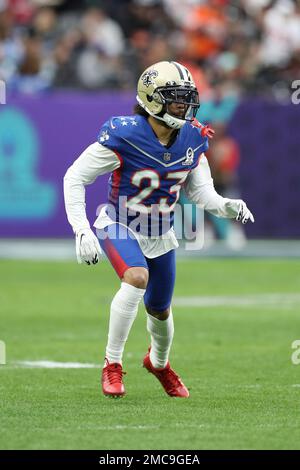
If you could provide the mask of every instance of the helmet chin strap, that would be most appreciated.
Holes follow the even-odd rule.
[[[186,120],[180,119],[173,116],[167,113],[165,113],[161,119],[171,128],[176,129],[180,129],[186,122]]]

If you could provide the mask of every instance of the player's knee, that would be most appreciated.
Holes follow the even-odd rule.
[[[134,286],[135,287],[143,289],[146,289],[148,281],[148,270],[144,268],[140,267],[132,267],[134,268],[130,268],[124,273],[123,280],[123,281]]]
[[[165,320],[169,317],[170,313],[170,307],[167,308],[161,311],[158,311],[149,306],[146,306],[146,309],[149,314],[156,318],[160,320]]]

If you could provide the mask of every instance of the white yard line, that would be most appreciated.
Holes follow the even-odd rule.
[[[160,430],[168,429],[169,425],[167,422],[166,424],[148,425],[109,425],[105,426],[101,425],[91,425],[87,424],[75,426],[74,429],[82,431],[90,430],[97,431],[135,431],[135,430],[139,431]],[[240,427],[239,423],[214,424],[208,423],[195,423],[187,424],[185,421],[180,423],[172,423],[172,427],[180,430],[185,429],[193,429],[198,430],[202,429],[213,430],[222,428],[226,431]],[[259,423],[251,423],[250,427],[253,429],[273,429],[275,430],[281,427],[287,427],[283,424],[277,423]],[[61,426],[54,426],[50,429],[59,432],[64,432],[65,428]],[[287,428],[299,428],[298,422],[290,422]],[[45,431],[45,428],[35,427],[35,432]]]
[[[60,362],[45,360],[36,361],[32,361],[26,360],[28,361],[17,361],[12,363],[15,367],[24,368],[42,368],[55,369],[59,368],[68,369],[87,369],[100,368],[99,364],[84,363],[72,362]]]

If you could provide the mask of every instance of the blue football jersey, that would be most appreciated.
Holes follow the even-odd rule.
[[[117,221],[125,224],[135,231],[147,236],[156,236],[165,233],[173,224],[175,204],[178,200],[180,190],[190,171],[198,165],[200,155],[208,149],[208,138],[202,136],[199,128],[188,122],[180,129],[174,142],[168,147],[160,143],[147,119],[139,114],[134,116],[114,117],[105,123],[101,129],[98,138],[99,143],[115,152],[120,161],[120,167],[111,174],[109,180],[108,201],[113,207],[112,211],[108,210],[109,215]]]

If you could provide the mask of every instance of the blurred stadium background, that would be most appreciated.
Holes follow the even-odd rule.
[[[255,215],[256,223],[248,227],[245,235],[238,225],[206,217],[206,238],[208,254],[221,253],[217,243],[213,251],[214,240],[223,240],[221,252],[242,249],[247,253],[261,252],[293,255],[300,254],[298,244],[275,243],[275,240],[297,239],[300,235],[300,170],[299,159],[300,137],[300,107],[292,102],[293,82],[300,78],[300,2],[289,0],[249,0],[239,1],[215,0],[208,2],[201,0],[124,0],[120,1],[0,0],[0,79],[6,83],[6,104],[0,107],[0,188],[1,256],[21,255],[25,243],[17,243],[9,252],[7,239],[47,238],[64,239],[73,237],[64,213],[61,184],[65,170],[88,144],[95,141],[101,124],[112,115],[125,115],[132,112],[136,82],[140,74],[149,64],[166,59],[175,59],[182,62],[192,70],[199,89],[202,103],[198,116],[200,121],[210,123],[217,131],[208,154],[217,189],[224,195],[244,198]],[[97,206],[106,199],[105,177],[88,190],[88,208],[90,220],[94,220]],[[54,243],[51,255],[56,251],[60,257],[64,251],[70,256],[69,244]],[[273,243],[256,243],[246,249],[244,235],[250,240],[273,240]],[[30,244],[26,244],[26,254],[31,253]],[[35,241],[34,254],[39,252]]]
[[[7,431],[0,444],[0,448],[93,448],[135,448],[181,448],[299,448],[299,412],[294,403],[299,399],[299,371],[290,362],[291,342],[299,337],[300,233],[300,106],[295,81],[300,80],[300,0],[0,0],[0,79],[6,90],[6,103],[0,104],[0,339],[7,343],[7,366],[1,369],[0,391],[5,399],[1,421]],[[98,404],[100,393],[93,370],[73,371],[32,371],[29,376],[15,361],[36,360],[101,363],[105,339],[109,303],[118,282],[105,262],[92,272],[76,265],[73,235],[66,219],[63,200],[62,181],[65,171],[87,145],[95,141],[100,127],[110,116],[131,114],[135,99],[135,85],[140,74],[148,65],[166,59],[181,61],[192,71],[200,93],[201,103],[198,119],[213,126],[217,132],[208,154],[217,190],[223,195],[244,198],[257,221],[243,229],[240,225],[205,216],[205,248],[196,252],[179,249],[178,278],[175,302],[178,315],[178,339],[174,346],[174,360],[193,388],[195,401],[178,407],[172,402],[166,424],[159,411],[169,409],[157,386],[152,396],[142,380],[144,405],[139,408],[140,394],[133,389],[126,405]],[[126,366],[134,378],[136,363],[147,345],[145,328],[139,319],[127,351]],[[93,222],[99,204],[105,201],[107,177],[103,177],[87,190],[88,217]],[[19,434],[20,420],[26,420],[27,435]],[[112,439],[112,429],[118,429],[119,442]],[[198,331],[195,343],[191,340],[191,331]],[[105,309],[101,318],[96,315],[101,305]],[[159,428],[164,436],[149,432]],[[104,415],[110,405],[110,421]],[[155,417],[160,414],[160,429]]]

